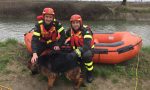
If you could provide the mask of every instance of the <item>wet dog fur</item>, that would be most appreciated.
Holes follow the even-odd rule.
[[[83,78],[81,74],[81,70],[80,66],[76,65],[77,62],[76,61],[71,59],[69,60],[65,57],[69,54],[65,53],[55,53],[51,54],[45,55],[39,57],[38,62],[38,64],[34,65],[34,68],[32,63],[31,65],[30,61],[28,65],[28,66],[31,70],[34,69],[35,66],[38,67],[38,71],[42,73],[42,74],[48,78],[48,90],[52,90],[52,89],[54,85],[54,83],[58,76],[58,73],[63,72],[63,73],[66,77],[68,79],[72,81],[74,90],[78,90],[83,83]],[[54,72],[53,67],[56,65],[52,65],[53,61],[54,61],[58,62],[59,60],[64,61],[62,60],[66,61],[64,62],[61,68],[64,67],[65,66],[69,67],[67,66],[70,65],[72,66],[66,69],[67,70],[57,71],[57,69],[59,69],[58,67]],[[75,64],[71,65],[71,63],[73,62]]]

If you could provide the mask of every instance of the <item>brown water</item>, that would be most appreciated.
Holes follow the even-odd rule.
[[[123,31],[128,31],[133,32],[141,36],[143,40],[143,45],[145,46],[150,45],[150,22],[145,22],[129,21],[131,22],[127,21],[86,21],[85,23],[91,26],[92,30],[95,31],[101,32],[104,33],[110,32]],[[28,32],[32,28],[34,27],[34,22],[36,21],[28,19],[18,20],[20,19],[13,20],[9,19],[5,20],[4,19],[0,19],[0,41],[2,41],[9,38],[14,38],[20,41],[21,42],[23,42],[23,37],[24,33]],[[65,21],[61,21],[65,28],[66,28],[70,25],[69,22]]]

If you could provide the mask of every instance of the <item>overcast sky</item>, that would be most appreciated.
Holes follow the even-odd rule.
[[[83,1],[123,1],[121,0],[80,0]],[[140,1],[145,2],[150,2],[150,0],[126,0],[128,1],[137,2],[142,2]]]

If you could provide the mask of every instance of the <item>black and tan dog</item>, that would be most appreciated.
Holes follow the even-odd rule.
[[[38,69],[40,72],[48,78],[48,90],[51,90],[55,81],[58,76],[58,73],[63,73],[66,77],[68,79],[72,81],[73,82],[73,86],[75,90],[78,90],[80,87],[82,83],[83,85],[83,76],[81,74],[81,69],[76,60],[71,59],[73,58],[68,58],[68,53],[56,52],[46,55],[40,56],[38,60],[38,64],[37,64],[39,68]],[[31,66],[33,65],[29,63],[29,66],[28,66],[31,70],[33,67]]]

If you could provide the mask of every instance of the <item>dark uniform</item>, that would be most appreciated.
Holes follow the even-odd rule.
[[[35,25],[35,29],[33,34],[32,43],[32,49],[33,53],[37,53],[39,56],[44,50],[48,49],[51,49],[55,46],[60,46],[64,43],[65,39],[65,33],[64,28],[61,23],[59,23],[55,18],[48,26],[43,20],[37,21],[39,22]],[[41,28],[42,30],[42,25],[43,27],[46,31],[43,33],[48,33],[50,34],[46,34],[49,36],[44,35],[46,36],[43,35]],[[52,31],[53,29],[54,31],[50,33],[50,31]]]
[[[94,48],[94,44],[92,34],[92,32],[89,27],[88,27],[84,25],[83,25],[78,32],[74,32],[76,31],[72,29],[67,30],[66,33],[67,39],[74,50],[68,57],[75,59],[77,59],[84,64],[85,69],[86,67],[87,74],[88,76],[86,77],[91,76],[92,76],[91,74],[93,73],[91,73],[93,70],[93,65],[92,56],[93,56],[92,52],[92,48]],[[91,82],[91,80],[87,80],[90,82]]]

